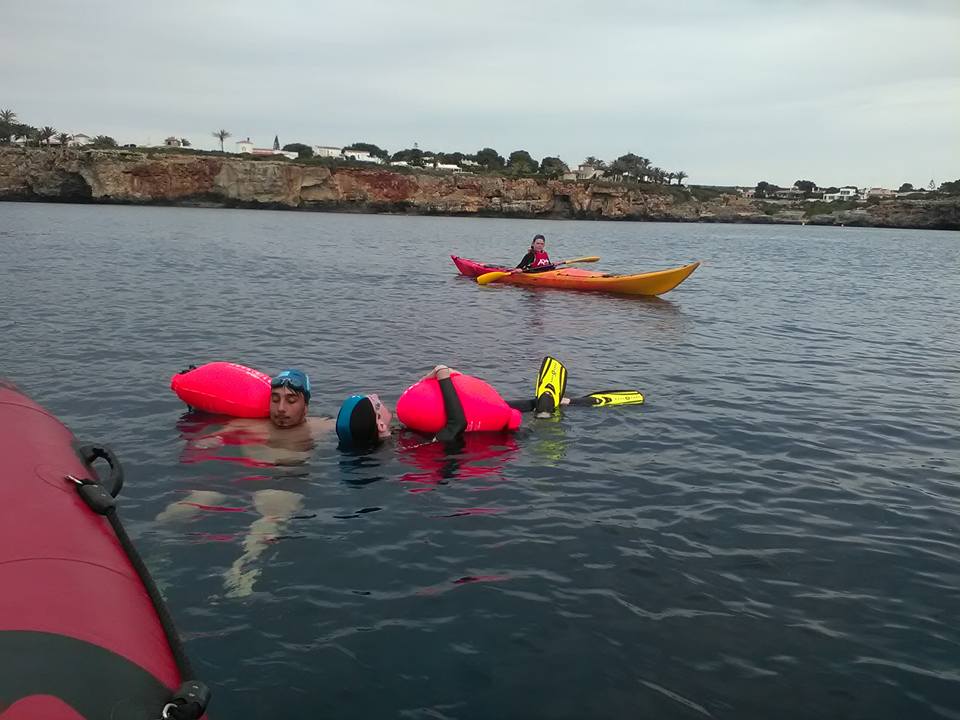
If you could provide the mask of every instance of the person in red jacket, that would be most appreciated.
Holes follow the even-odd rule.
[[[517,269],[525,271],[549,269],[553,267],[548,254],[545,250],[545,238],[541,233],[534,236],[529,250],[517,266]]]

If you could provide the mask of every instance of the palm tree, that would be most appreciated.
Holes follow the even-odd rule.
[[[15,112],[9,109],[0,110],[0,123],[4,126],[2,130],[3,135],[0,135],[0,141],[9,142],[13,138],[15,131],[14,127],[16,123],[17,116]]]
[[[55,136],[62,147],[67,147],[68,143],[72,138],[72,136],[65,132],[61,132]]]
[[[681,170],[675,172],[675,176],[678,182],[678,185],[682,185],[682,180],[690,176],[688,174]]]
[[[189,147],[191,146],[191,142],[186,138],[180,138],[181,143],[181,147]]]
[[[219,139],[221,146],[221,152],[224,152],[224,147],[223,143],[226,138],[231,137],[231,133],[225,129],[221,129],[212,133],[215,138]]]
[[[50,138],[57,134],[57,131],[53,128],[49,126],[44,126],[39,130],[38,137],[38,146],[42,141],[46,141],[48,146],[50,145]]]

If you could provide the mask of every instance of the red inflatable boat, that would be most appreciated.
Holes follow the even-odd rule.
[[[0,524],[0,720],[148,719],[198,717],[206,704],[203,685],[188,682],[189,667],[158,593],[135,551],[130,550],[112,500],[122,485],[122,470],[111,452],[102,446],[80,446],[62,422],[0,378],[0,504],[3,520]],[[107,460],[111,473],[102,483],[90,464],[100,457]]]

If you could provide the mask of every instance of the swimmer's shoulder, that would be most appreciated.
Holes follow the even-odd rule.
[[[312,433],[323,433],[334,432],[336,425],[336,421],[334,418],[325,416],[311,416],[307,419]]]

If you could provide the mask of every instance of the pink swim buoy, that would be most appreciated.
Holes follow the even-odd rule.
[[[467,423],[466,432],[515,430],[520,426],[522,418],[521,413],[508,405],[494,388],[484,381],[469,375],[453,372],[451,378],[463,408]],[[432,434],[439,432],[446,423],[446,415],[438,380],[433,377],[419,381],[406,389],[397,402],[396,411],[397,418],[406,426],[416,431]]]
[[[245,418],[269,418],[270,390],[270,377],[262,372],[239,364],[227,362],[211,362],[171,376],[170,387],[181,400],[194,409],[212,413]]]

